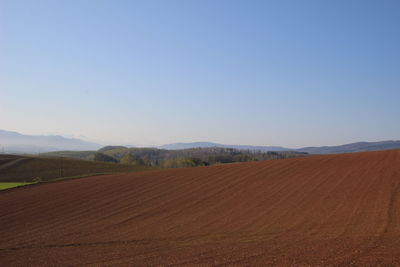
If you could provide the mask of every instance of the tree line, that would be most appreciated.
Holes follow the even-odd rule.
[[[196,148],[177,150],[171,150],[152,148],[132,148],[107,146],[94,153],[93,160],[97,161],[112,162],[135,165],[146,166],[152,166],[169,168],[204,166],[227,163],[256,161],[263,160],[280,159],[304,156],[308,153],[293,151],[271,151],[267,152],[258,150],[242,150],[231,148],[222,148],[218,147],[206,148]]]

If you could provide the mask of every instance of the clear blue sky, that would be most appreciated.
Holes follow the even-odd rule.
[[[277,145],[292,147],[315,145],[331,145],[363,140],[370,141],[389,139],[400,139],[400,1],[354,1],[350,0],[340,1],[317,0],[313,1],[252,1],[216,0],[104,1],[96,0],[34,1],[0,0],[0,128],[30,134],[60,134],[86,137],[97,142],[117,144],[156,145],[174,142],[211,141],[230,144]]]

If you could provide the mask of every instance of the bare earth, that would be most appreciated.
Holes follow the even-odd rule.
[[[341,266],[345,265],[372,266],[400,266],[400,150],[384,151],[321,156],[183,169],[175,169],[93,177],[25,187],[0,192],[0,266],[38,265],[139,266],[170,265],[201,266],[215,265],[224,266],[263,266],[268,265],[291,266]]]

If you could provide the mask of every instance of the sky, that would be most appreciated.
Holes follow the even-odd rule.
[[[0,128],[28,134],[58,134],[77,137],[105,144],[158,145],[177,142],[210,141],[227,144],[276,145],[291,147],[334,145],[359,141],[399,140],[400,133],[400,1],[376,0],[348,0],[342,1],[314,0],[291,1],[183,0],[136,1],[108,0],[29,1],[0,0]]]

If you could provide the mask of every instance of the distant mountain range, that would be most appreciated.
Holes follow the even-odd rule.
[[[66,150],[96,150],[102,147],[101,145],[95,143],[84,141],[79,139],[71,138],[67,138],[62,136],[54,135],[45,136],[35,135],[26,135],[15,132],[10,131],[0,130],[0,152],[9,153],[40,153],[53,151]]]
[[[26,135],[10,131],[0,130],[0,153],[40,153],[65,150],[73,151],[94,150],[100,149],[102,145],[74,138],[68,138],[57,135],[41,136],[43,135]],[[379,150],[396,149],[400,149],[400,141],[382,141],[378,142],[359,142],[336,146],[306,147],[297,149],[293,149],[279,146],[263,146],[241,145],[230,145],[207,142],[177,143],[163,145],[157,148],[163,149],[174,150],[195,148],[223,147],[244,150],[275,151],[291,151],[306,152],[312,154],[329,154],[340,153],[357,152]]]
[[[312,154],[329,154],[344,153],[357,152],[372,151],[381,150],[396,149],[400,149],[400,141],[396,141],[388,140],[390,141],[370,142],[359,142],[342,145],[336,146],[309,147],[301,148],[296,151],[306,152]]]
[[[341,153],[358,152],[380,150],[396,149],[400,149],[400,141],[382,141],[378,142],[359,142],[348,144],[336,146],[308,147],[296,149],[287,148],[278,146],[260,146],[238,145],[227,145],[215,143],[205,142],[181,143],[176,143],[164,145],[159,148],[172,150],[181,149],[196,148],[215,147],[219,147],[232,148],[246,150],[274,151],[291,151],[306,152],[312,154],[330,154]]]

